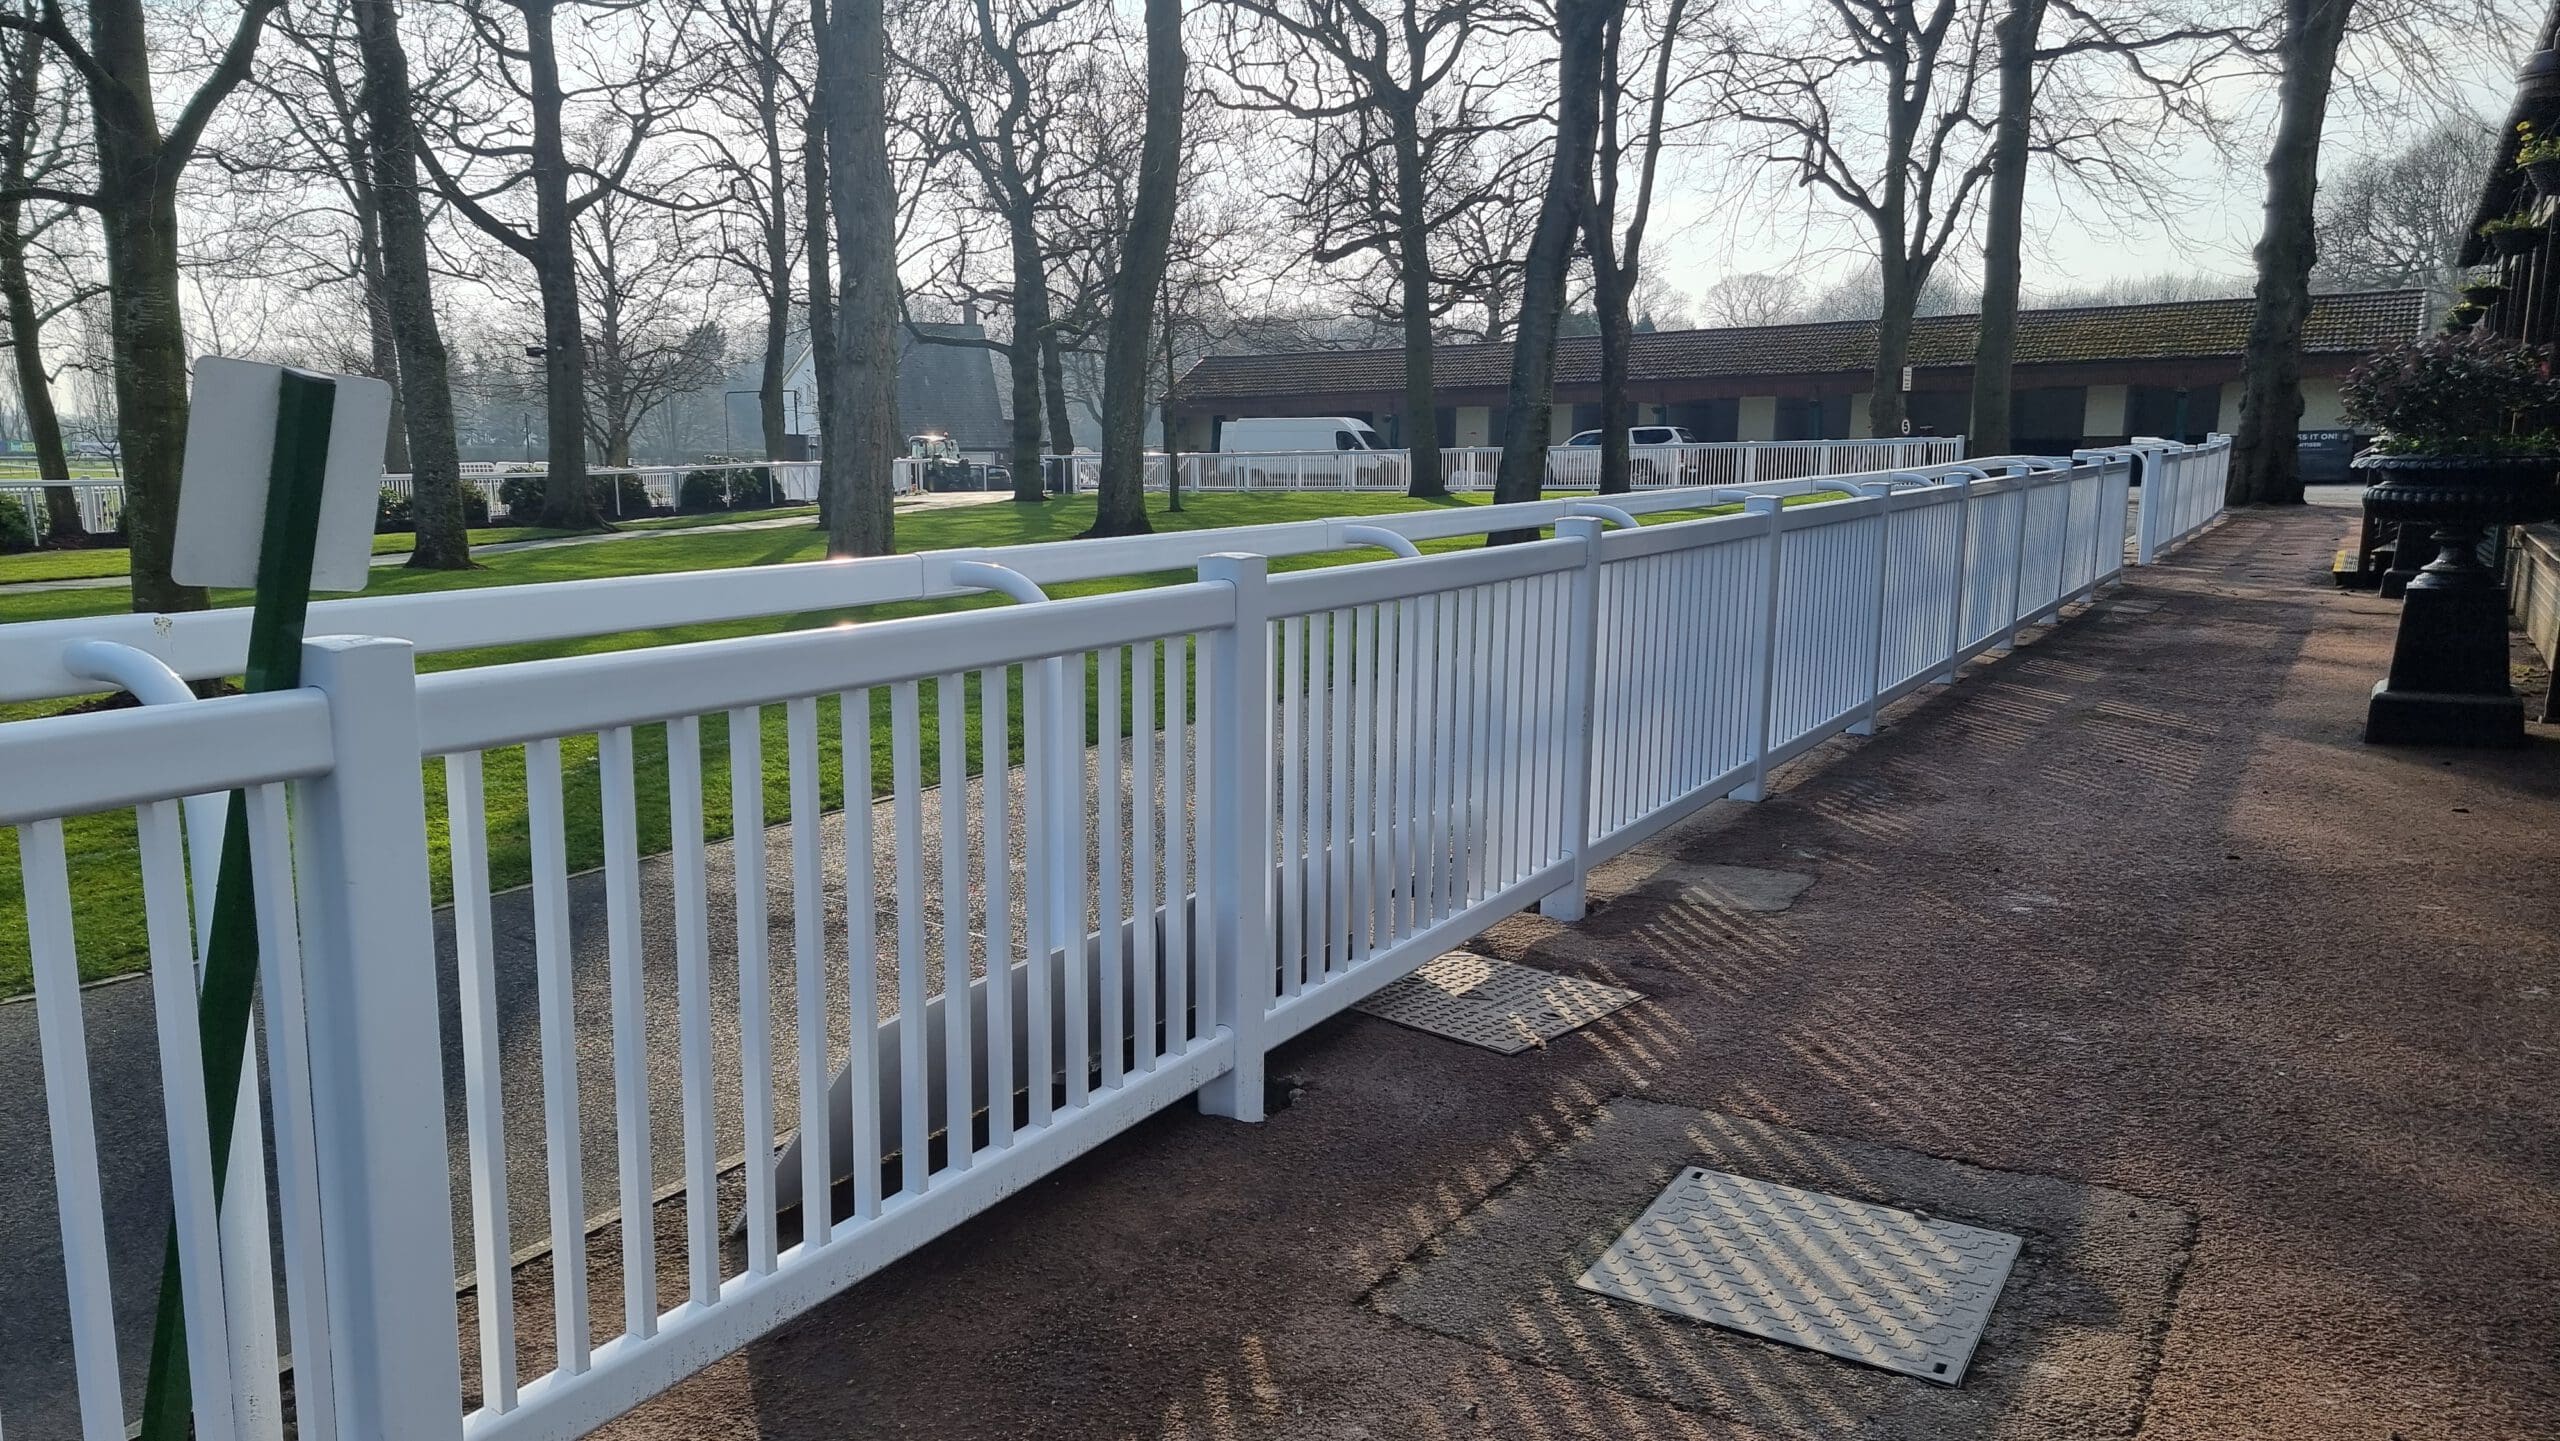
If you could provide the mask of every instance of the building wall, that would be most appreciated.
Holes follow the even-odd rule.
[[[1491,408],[1486,406],[1461,406],[1456,408],[1453,445],[1464,447],[1483,447],[1499,443],[1491,431]]]
[[[1871,393],[1859,393],[1851,396],[1849,405],[1848,438],[1858,439],[1872,438]]]
[[[1214,446],[1213,426],[1211,418],[1205,415],[1182,416],[1176,415],[1174,429],[1178,449],[1189,452],[1210,451]]]
[[[1575,432],[1575,407],[1563,403],[1550,407],[1550,444],[1560,444],[1567,441]]]
[[[2127,405],[2130,389],[2128,385],[2102,385],[2088,386],[2084,414],[2084,433],[2091,438],[2106,438],[2127,436]]]
[[[2338,379],[2323,377],[2306,377],[2301,381],[2304,409],[2298,428],[2304,430],[2343,429],[2349,426],[2342,412]],[[2236,408],[2222,427],[2226,433],[2234,432],[2237,422]]]
[[[1745,396],[1740,399],[1737,418],[1736,439],[1744,441],[1765,441],[1776,438],[1777,401],[1775,396]]]

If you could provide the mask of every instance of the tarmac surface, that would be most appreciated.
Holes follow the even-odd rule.
[[[2349,517],[2318,509],[2241,515],[2023,648],[1888,712],[1882,734],[1817,749],[1759,806],[1723,804],[1603,871],[1585,924],[1509,919],[1472,948],[1636,989],[1648,999],[1548,1048],[1506,1059],[1354,1014],[1324,1025],[1273,1059],[1292,1103],[1251,1127],[1177,1106],[608,1427],[612,1437],[1836,1437],[2537,1437],[2560,1433],[2560,1168],[2560,944],[2550,920],[2560,872],[2560,730],[2510,755],[2372,751],[2357,742],[2364,692],[2384,664],[2395,607],[2330,588],[2326,566]],[[1704,1163],[2017,1232],[2028,1247],[1961,1390],[1883,1375],[1576,1293],[1572,1278],[1679,1166]],[[151,1054],[147,991],[129,983],[87,993],[116,1270],[136,1345],[163,1223],[156,1076],[103,1058]],[[11,1436],[68,1434],[68,1402],[49,1176],[0,1190],[0,1418]],[[546,1238],[527,900],[497,899],[513,1247]],[[711,849],[722,1155],[737,1152],[727,847]],[[608,1057],[581,1054],[583,1188],[592,1218],[616,1205]],[[571,884],[581,1038],[606,1034],[594,877]],[[31,1006],[0,1006],[0,1093],[37,1097]],[[539,1255],[517,1270],[520,1347],[544,1370],[551,1280]],[[789,1035],[788,851],[771,844],[777,1033]],[[0,1105],[0,1155],[43,1155],[41,1107]],[[592,1233],[599,1336],[619,1329],[609,1223]],[[659,1206],[660,1256],[681,1257],[681,1199]],[[672,1099],[672,1048],[651,1048],[652,1095]],[[653,1179],[674,1179],[678,1138],[659,1127]],[[644,862],[646,924],[665,906],[662,867]]]
[[[2358,740],[2365,692],[2383,667],[2394,608],[2326,579],[2346,517],[2315,510],[2243,514],[2029,645],[1891,713],[1880,736],[1822,747],[1759,806],[1724,804],[1609,868],[1586,923],[1506,920],[1476,948],[1641,990],[1648,999],[1546,1049],[1507,1058],[1349,1014],[1274,1058],[1294,1101],[1255,1126],[1168,1111],[607,1427],[611,1437],[1754,1437],[2528,1438],[2560,1435],[2560,946],[2551,917],[2560,857],[2560,732],[2506,754],[2369,750]],[[1572,1295],[1571,1278],[1678,1166],[1700,1161],[2017,1231],[2028,1248],[1963,1389],[1950,1391]],[[1810,876],[1807,888],[1736,888],[1716,865]],[[517,1285],[532,1338],[550,1287],[537,1265]]]

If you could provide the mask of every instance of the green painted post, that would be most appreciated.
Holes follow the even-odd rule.
[[[248,693],[293,689],[300,684],[300,662],[336,389],[332,379],[286,368],[281,380],[244,681]],[[199,1022],[217,1206],[227,1172],[259,962],[245,793],[234,792],[229,807],[199,999]],[[181,1441],[190,1434],[190,1402],[177,1237],[174,1222],[167,1238],[139,1441]],[[320,1338],[297,1338],[295,1345],[320,1344]]]

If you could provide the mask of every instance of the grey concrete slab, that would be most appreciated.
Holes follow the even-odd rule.
[[[2057,1178],[1988,1170],[1889,1145],[1825,1136],[1731,1115],[1621,1097],[1601,1108],[1573,1138],[1444,1228],[1373,1290],[1369,1304],[1397,1320],[1624,1392],[1751,1424],[1756,1436],[1921,1441],[2130,1436],[2196,1224],[2187,1211],[2163,1202]],[[1670,1181],[1697,1166],[2015,1233],[2025,1241],[1961,1388],[1882,1372],[1594,1293],[1576,1284]]]

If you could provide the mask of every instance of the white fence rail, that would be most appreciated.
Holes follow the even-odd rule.
[[[1963,458],[1963,436],[1873,440],[1702,443],[1692,445],[1631,447],[1631,482],[1638,490],[1703,485],[1740,485],[1952,463]],[[1406,450],[1350,451],[1323,450],[1274,452],[1183,452],[1177,466],[1185,491],[1328,490],[1403,492],[1411,482]],[[1493,490],[1501,453],[1499,447],[1445,447],[1440,451],[1446,488],[1463,494]],[[1598,488],[1599,448],[1559,445],[1548,451],[1545,485],[1556,489]],[[1099,481],[1099,455],[1083,452],[1044,459],[1068,467],[1076,490],[1089,493]],[[1156,451],[1146,456],[1146,488],[1165,489],[1168,458]]]
[[[233,1260],[214,1219],[194,1042],[194,944],[182,858],[213,843],[172,801],[239,789],[259,888],[284,1285],[301,1437],[531,1438],[581,1435],[1144,1118],[1195,1093],[1208,1111],[1259,1120],[1265,1053],[1528,903],[1577,916],[1589,868],[1721,796],[1759,797],[1772,770],[2118,576],[2132,459],[2108,456],[1825,481],[1848,497],[1621,529],[1623,510],[1570,500],[1059,545],[320,605],[310,629],[404,627],[415,639],[308,641],[303,691],[0,725],[0,818],[20,844],[72,1323],[64,1374],[81,1435],[122,1437],[133,1356],[114,1319],[148,1275],[106,1275],[76,911],[64,825],[99,812],[134,816],[159,1016],[199,1437],[274,1437],[275,1335],[230,1327],[268,1276]],[[1031,604],[412,676],[412,651],[967,592],[994,584]],[[1268,557],[1355,545],[1392,522],[1407,540],[1553,525],[1553,540],[1268,577]],[[138,640],[186,676],[235,668],[241,630],[216,613],[83,633]],[[429,867],[450,879],[460,1116],[439,1084]],[[530,1201],[551,1249],[548,1305],[519,1309],[512,1219]],[[1086,599],[1038,601],[1037,582],[1188,566],[1195,581]],[[496,924],[492,853],[520,833],[530,923]],[[0,675],[16,679],[62,628],[0,627]],[[589,1157],[610,1165],[619,1241],[590,1237]],[[1725,491],[1616,496],[1627,512],[1694,509]],[[683,1182],[665,1227],[637,1224],[669,1179]],[[35,686],[96,686],[55,653]],[[724,799],[735,836],[723,861],[705,840]],[[430,856],[426,764],[449,843]]]
[[[587,474],[598,480],[638,479],[651,507],[674,508],[679,504],[681,479],[697,471],[769,474],[771,499],[777,504],[811,504],[817,499],[818,471],[817,462],[726,462],[701,465],[623,468],[592,467]],[[17,504],[27,513],[31,526],[42,532],[46,489],[66,485],[74,492],[84,529],[94,532],[112,531],[121,525],[125,483],[119,480],[0,481],[0,504]],[[546,471],[505,471],[483,463],[466,464],[460,481],[483,496],[494,518],[504,516],[503,486],[512,479],[541,480]],[[602,511],[608,519],[637,513],[622,484],[607,486]],[[405,473],[384,473],[382,488],[407,498],[412,492],[412,477]],[[914,487],[902,460],[895,489],[901,494]]]

